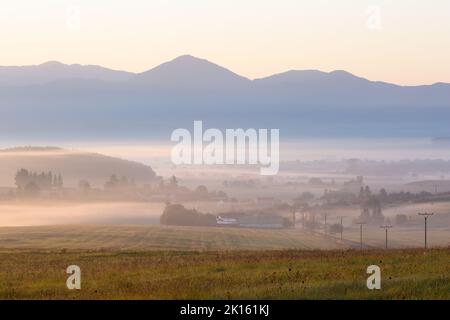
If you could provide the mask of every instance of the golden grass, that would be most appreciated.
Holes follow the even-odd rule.
[[[206,252],[150,251],[49,251],[5,250],[0,252],[0,298],[5,299],[450,299],[450,248],[425,251],[416,249],[386,251],[382,250],[357,251],[353,250],[324,251],[314,250]],[[366,288],[366,267],[373,264],[380,265],[382,275],[381,290],[372,291]],[[72,264],[80,265],[82,275],[81,290],[68,290],[65,284],[67,276],[65,269]]]

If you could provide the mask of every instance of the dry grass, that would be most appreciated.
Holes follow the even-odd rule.
[[[419,249],[358,251],[347,249],[333,240],[318,234],[303,233],[299,230],[263,230],[189,227],[135,226],[50,226],[40,227],[0,228],[0,298],[7,299],[433,299],[450,299],[450,248],[444,248],[425,251]],[[382,291],[371,291],[366,288],[366,267],[374,263],[382,268]],[[80,265],[82,272],[82,291],[69,291],[65,285],[67,277],[65,270],[71,264]],[[315,250],[325,248],[334,250]]]
[[[17,250],[0,252],[0,298],[5,299],[281,299],[450,299],[450,249],[434,249],[426,252],[422,250],[364,251],[320,251],[316,250],[205,252],[145,251],[136,252],[94,251],[67,252],[45,251],[23,251]],[[382,274],[382,290],[374,291],[366,289],[366,267],[372,264],[380,265]],[[65,283],[67,276],[65,269],[72,264],[80,265],[82,274],[82,289],[73,291],[67,289]]]

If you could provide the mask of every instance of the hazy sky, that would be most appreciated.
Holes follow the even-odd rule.
[[[179,55],[188,54],[208,59],[247,77],[255,78],[292,69],[318,69],[326,71],[342,69],[373,80],[383,80],[403,84],[417,84],[439,82],[450,82],[450,0],[444,0],[328,0],[166,0],[0,0],[0,65],[19,65],[38,64],[52,59],[68,63],[97,64],[112,68],[140,72]]]

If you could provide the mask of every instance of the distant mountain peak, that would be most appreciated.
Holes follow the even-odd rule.
[[[207,60],[186,54],[169,61],[161,64],[149,70],[137,75],[134,80],[147,84],[179,87],[177,86],[196,87],[214,85],[221,85],[226,86],[238,84],[245,82],[249,82],[250,80],[214,63]]]
[[[269,85],[275,85],[279,87],[306,86],[335,86],[336,88],[340,87],[363,86],[371,84],[377,84],[377,83],[355,75],[349,72],[342,70],[336,70],[329,72],[313,69],[309,69],[305,70],[291,70],[263,78],[255,79],[256,84]]]
[[[52,60],[48,61],[47,61],[39,65],[40,66],[68,66],[58,61]]]
[[[160,67],[167,66],[174,67],[191,66],[200,67],[198,66],[209,67],[214,67],[222,69],[227,70],[227,69],[207,60],[207,59],[200,58],[187,54],[185,54],[177,57],[171,60],[161,64],[150,70],[149,71],[156,69]]]
[[[125,81],[129,79],[133,74],[128,72],[113,70],[99,66],[93,65],[67,64],[57,61],[52,60],[37,65],[21,66],[0,67],[0,85],[4,84],[9,85],[29,85],[44,84],[56,81],[78,79],[87,80],[98,80],[110,82]]]
[[[358,77],[353,74],[347,71],[343,70],[334,70],[328,73],[331,75],[335,75],[351,77]]]
[[[172,61],[203,61],[208,62],[208,60],[196,57],[192,55],[188,54],[183,54],[185,55],[181,55],[173,59]]]

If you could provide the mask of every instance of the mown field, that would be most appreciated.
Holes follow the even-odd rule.
[[[7,299],[450,299],[450,248],[425,251],[418,249],[390,250],[335,250],[331,251],[313,250],[203,252],[184,251],[55,251],[1,250],[0,255],[0,299]],[[66,285],[66,267],[74,263],[81,268],[81,290],[67,290]],[[373,263],[381,267],[381,290],[368,290],[366,286],[366,268]]]
[[[92,249],[123,250],[221,250],[268,250],[291,249],[339,249],[347,246],[321,235],[291,229],[275,230],[241,229],[235,228],[188,227],[146,226],[86,226],[72,225],[70,226],[11,227],[0,228],[0,249],[77,249],[81,250]]]
[[[22,227],[0,228],[0,299],[450,299],[450,248],[436,248],[426,251],[420,249],[374,250],[354,250],[359,244],[347,241],[341,243],[332,237],[295,230],[266,230],[219,228],[146,226],[47,226],[43,227]],[[382,288],[379,292],[366,289],[366,268],[373,264],[380,266],[382,271]],[[82,289],[73,291],[66,288],[66,267],[74,264],[80,266],[82,275]]]

